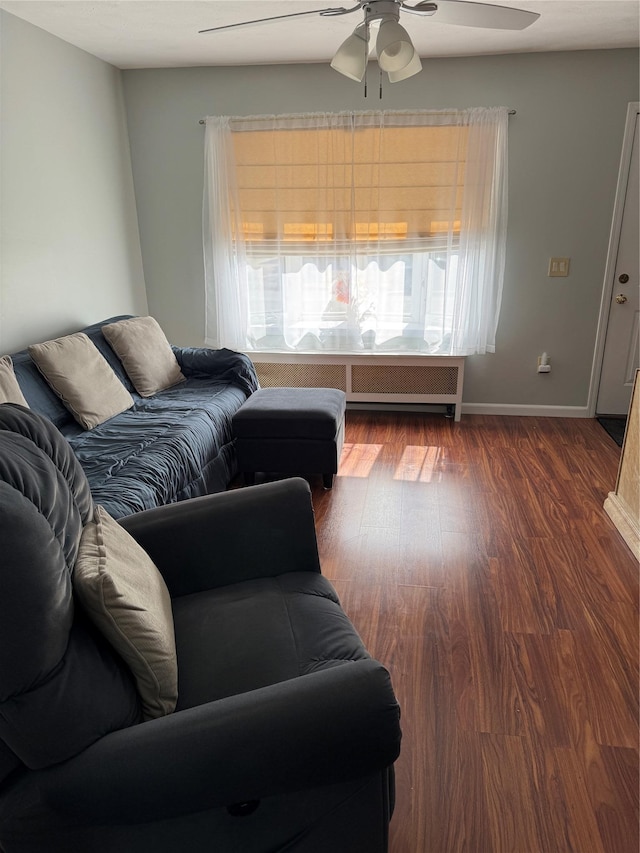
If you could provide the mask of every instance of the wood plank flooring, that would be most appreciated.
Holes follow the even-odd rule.
[[[615,482],[620,450],[595,420],[466,416],[458,424],[437,415],[349,412],[340,473],[330,493],[311,479],[322,565],[372,655],[389,667],[402,710],[403,748],[397,767],[397,805],[391,828],[390,853],[638,853],[638,819],[638,564],[601,507]]]

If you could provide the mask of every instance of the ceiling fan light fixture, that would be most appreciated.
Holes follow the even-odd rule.
[[[382,20],[376,43],[376,51],[380,68],[387,72],[399,72],[411,63],[415,55],[415,50],[407,31],[395,20]]]
[[[360,24],[354,31],[339,47],[330,64],[332,68],[347,77],[358,82],[363,80],[368,60],[369,48],[366,24]]]
[[[398,71],[392,71],[388,72],[388,78],[391,83],[402,81],[421,72],[422,68],[422,64],[418,53],[414,50],[414,55],[410,62],[402,69]]]

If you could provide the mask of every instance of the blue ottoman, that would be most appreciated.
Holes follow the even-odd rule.
[[[346,396],[343,391],[330,388],[289,388],[276,387],[260,389],[252,394],[232,418],[232,426],[236,444],[239,471],[243,473],[247,484],[253,483],[256,471],[289,474],[322,473],[324,488],[330,489],[337,471],[344,439]]]

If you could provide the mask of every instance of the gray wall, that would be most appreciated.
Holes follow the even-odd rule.
[[[147,310],[120,71],[10,14],[0,11],[1,111],[2,126],[0,246],[2,251],[0,277],[0,353],[11,352],[31,343],[71,331],[117,313],[143,313]]]
[[[175,343],[199,344],[205,331],[201,229],[203,130],[197,120],[208,113],[237,115],[326,110],[432,108],[505,105],[518,110],[510,123],[510,210],[506,276],[496,354],[468,358],[464,394],[465,403],[573,407],[586,407],[627,103],[638,99],[638,50],[613,50],[426,60],[422,74],[384,90],[381,102],[374,84],[366,101],[361,86],[337,74],[326,65],[169,69],[125,71],[123,78],[149,308]],[[571,256],[571,275],[563,279],[546,277],[550,256]],[[544,350],[552,357],[553,373],[543,376],[536,373],[536,359]]]

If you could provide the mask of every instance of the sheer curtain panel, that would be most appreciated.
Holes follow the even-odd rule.
[[[206,293],[206,337],[208,344],[247,351],[420,353],[460,356],[494,351],[504,274],[507,212],[507,107],[439,111],[329,113],[238,118],[210,117],[206,118],[203,229]]]

